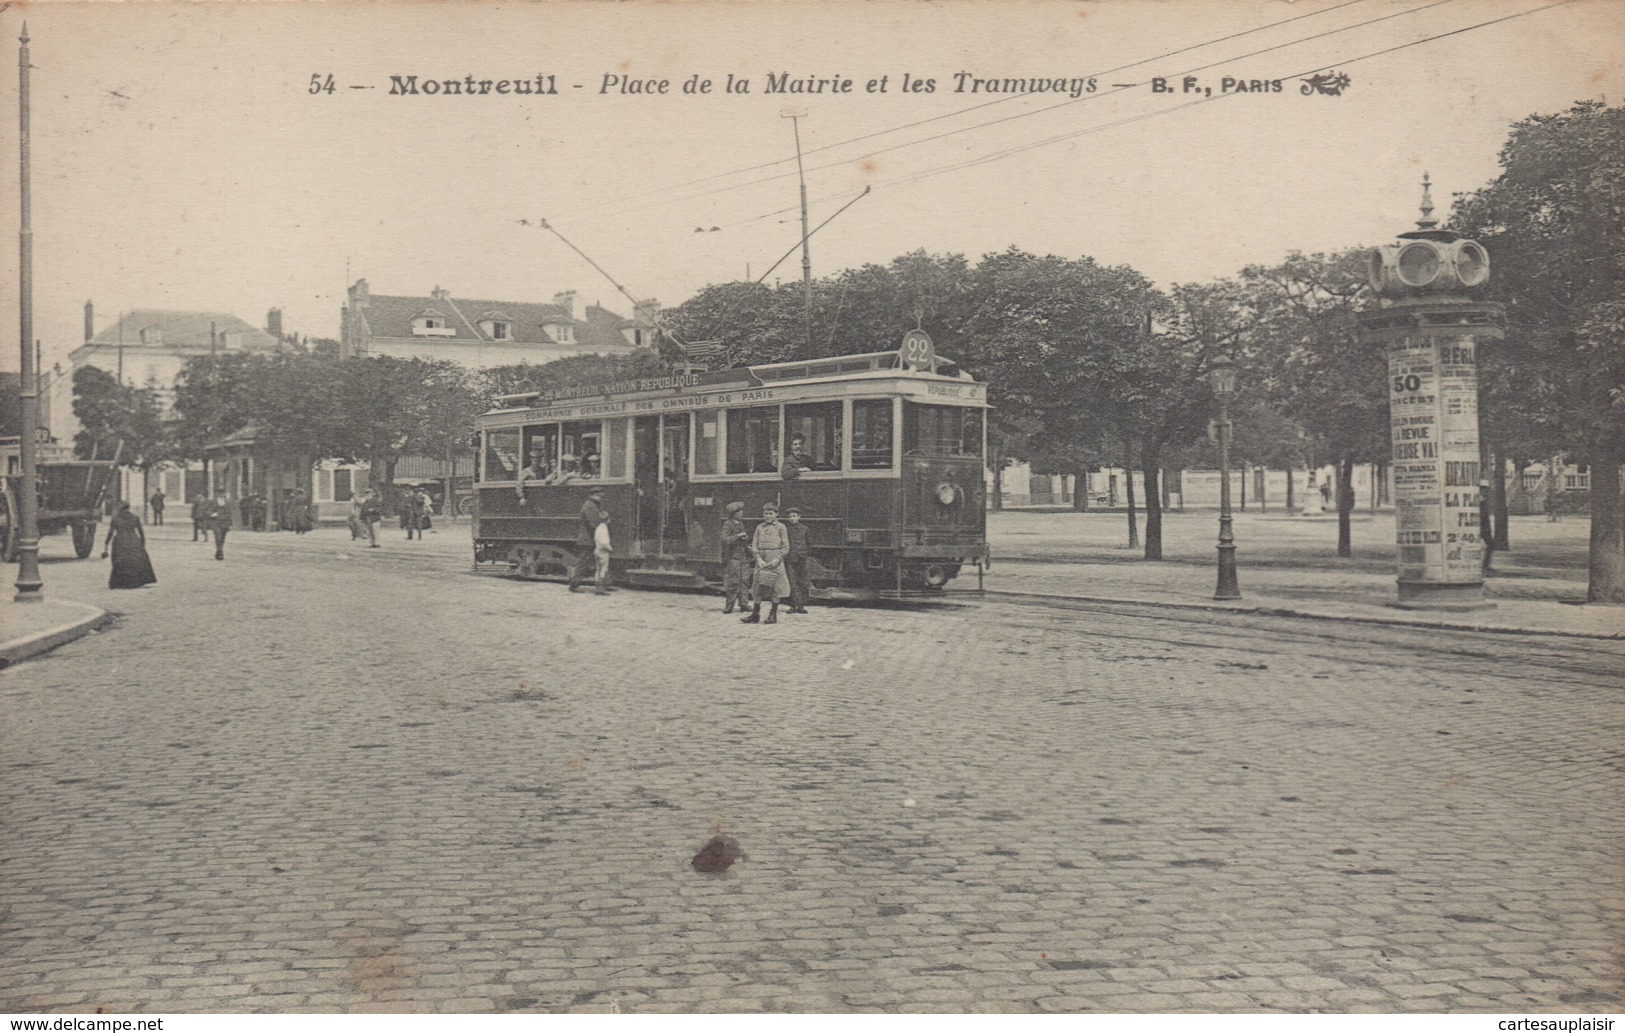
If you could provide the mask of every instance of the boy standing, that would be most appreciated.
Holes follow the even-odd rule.
[[[790,583],[790,605],[787,612],[791,614],[807,614],[805,603],[809,587],[808,566],[810,551],[810,529],[801,523],[801,510],[794,505],[786,509],[786,522],[785,529],[788,539],[788,552],[786,558],[786,568]]]
[[[596,581],[595,594],[606,595],[610,592],[609,581],[610,557],[612,550],[609,528],[609,515],[604,513],[594,532],[594,556],[596,564]]]
[[[776,624],[779,602],[789,594],[789,579],[785,570],[785,559],[789,550],[789,542],[784,525],[778,523],[777,505],[768,502],[763,508],[763,517],[752,538],[751,547],[756,559],[752,613],[741,619],[745,623]],[[771,601],[771,610],[764,622],[760,615],[761,603],[764,597]]]

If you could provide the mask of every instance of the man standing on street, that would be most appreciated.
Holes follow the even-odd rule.
[[[209,509],[206,518],[212,531],[215,545],[215,560],[224,560],[223,548],[226,536],[232,526],[231,509],[225,494],[220,492]]]
[[[365,533],[369,541],[369,548],[379,548],[378,539],[379,528],[382,517],[382,506],[375,491],[368,489],[361,495],[360,520],[365,529]]]
[[[594,488],[589,493],[581,509],[575,544],[577,559],[568,586],[571,592],[582,592],[581,582],[593,578],[596,571],[595,546],[595,534],[603,514],[601,506],[602,490]]]
[[[200,537],[204,540],[208,541],[208,527],[207,522],[211,506],[208,497],[203,494],[198,494],[194,499],[191,506],[191,514],[193,525],[193,542],[198,541]]]
[[[749,548],[749,535],[739,515],[744,509],[743,502],[735,501],[727,504],[721,530],[720,541],[724,565],[723,588],[725,599],[724,614],[733,613],[736,606],[743,611],[749,606],[748,591],[751,574]]]
[[[164,522],[164,515],[165,497],[161,488],[154,492],[149,501],[152,517],[152,525],[157,526],[162,526]]]

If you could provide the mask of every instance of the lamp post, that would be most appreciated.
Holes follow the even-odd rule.
[[[1236,375],[1234,364],[1227,355],[1221,355],[1212,362],[1209,374],[1210,385],[1220,407],[1218,426],[1220,450],[1220,509],[1217,587],[1213,598],[1217,600],[1232,600],[1241,598],[1237,576],[1231,506],[1229,452],[1231,429],[1229,417],[1229,405],[1235,391]]]
[[[22,603],[41,601],[43,585],[38,563],[39,538],[37,485],[38,393],[34,376],[32,308],[32,231],[31,227],[30,152],[29,37],[24,23],[20,37],[19,64],[20,162],[19,306],[21,349],[20,382],[20,484],[18,542],[17,548],[18,566],[15,601]]]

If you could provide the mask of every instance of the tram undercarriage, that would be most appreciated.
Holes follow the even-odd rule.
[[[916,556],[917,546],[902,552],[852,549],[808,558],[809,599],[828,601],[862,601],[935,595],[961,574],[966,565],[975,564],[979,575],[986,565],[987,554],[984,543],[966,543],[948,556],[939,549]],[[475,543],[475,571],[527,580],[561,581],[568,580],[579,559],[573,544],[482,540]],[[703,590],[721,590],[724,566],[716,560],[694,560],[682,555],[635,554],[611,560],[611,583],[643,588]]]

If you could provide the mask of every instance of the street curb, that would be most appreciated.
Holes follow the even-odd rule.
[[[47,652],[67,643],[86,636],[110,620],[108,612],[88,604],[69,602],[54,602],[53,605],[70,607],[84,611],[83,616],[48,630],[0,644],[0,670],[9,667],[21,661]]]
[[[1040,600],[1061,600],[1101,604],[1140,606],[1284,617],[1310,620],[1339,621],[1426,630],[1448,630],[1511,635],[1533,635],[1615,641],[1625,639],[1625,633],[1599,633],[1567,630],[1512,627],[1444,621],[1410,620],[1372,616],[1320,613],[1273,606],[1231,606],[1151,600],[988,589],[981,594]]]

